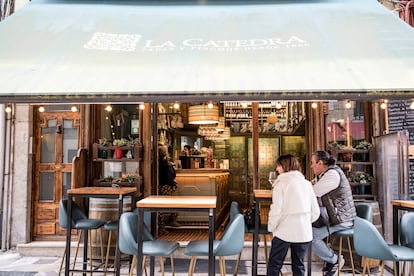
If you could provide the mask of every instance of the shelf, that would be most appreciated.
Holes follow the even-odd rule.
[[[339,165],[374,165],[374,162],[360,161],[351,161],[347,162],[341,161],[337,161],[336,164]]]
[[[103,146],[99,144],[95,143],[93,145],[93,153],[92,155],[93,161],[98,162],[135,162],[142,161],[142,145],[140,144],[135,144],[132,146]],[[115,148],[119,148],[123,153],[123,157],[119,159],[111,158],[108,157],[113,157],[114,155]],[[127,158],[125,157],[128,151],[131,151],[132,157],[133,158]],[[106,151],[106,154],[107,158],[101,157],[103,156]]]

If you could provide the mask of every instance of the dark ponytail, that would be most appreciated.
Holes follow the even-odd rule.
[[[336,160],[327,152],[326,151],[318,150],[313,153],[314,157],[315,155],[318,162],[320,159],[323,163],[324,164],[328,166],[334,165],[336,164]]]

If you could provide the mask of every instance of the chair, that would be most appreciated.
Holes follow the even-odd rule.
[[[134,212],[126,212],[121,215],[119,223],[119,248],[122,253],[134,256],[132,262],[132,264],[129,275],[132,275],[136,261],[136,257],[138,253],[137,231],[138,229],[138,215]],[[173,258],[172,254],[179,248],[179,243],[170,241],[165,241],[155,240],[150,233],[146,226],[144,229],[144,239],[143,246],[142,250],[144,258],[147,256],[151,256],[160,257],[160,263],[163,276],[165,271],[163,256],[170,256],[171,260],[172,275],[174,275],[174,267]],[[145,264],[145,258],[142,263]]]
[[[394,275],[396,276],[395,262],[414,261],[414,249],[405,246],[397,245],[388,245],[375,226],[370,222],[364,219],[357,217],[354,222],[354,247],[356,252],[362,257],[376,259],[382,261],[380,275],[383,275],[385,261],[393,261]],[[363,267],[362,275],[365,275],[365,271],[368,267],[369,272],[369,262],[364,262]]]
[[[71,228],[74,229],[80,230],[78,235],[77,246],[72,269],[74,269],[76,264],[76,260],[79,248],[81,237],[83,231],[87,231],[100,229],[101,231],[100,239],[101,255],[102,263],[104,263],[103,256],[102,228],[103,225],[105,225],[106,221],[99,219],[89,219],[82,209],[75,203],[77,202],[72,202]],[[60,200],[59,207],[59,223],[61,228],[67,229],[67,221],[68,217],[67,206],[67,199],[62,199],[64,200]],[[60,266],[59,271],[59,276],[63,268],[63,264],[66,254],[66,250],[70,250],[70,245],[66,244],[64,253],[62,257]],[[90,262],[91,273],[92,271],[92,240],[90,239],[90,247],[89,251],[91,255]],[[89,232],[84,232],[85,237]],[[84,246],[88,246],[85,243]]]
[[[342,258],[342,252],[343,238],[346,238],[347,240],[348,249],[351,265],[352,274],[355,275],[355,270],[354,266],[352,249],[351,244],[351,239],[349,238],[353,237],[354,233],[354,228],[349,228],[351,229],[347,229],[339,231],[338,231],[332,234],[333,237],[339,237],[339,249],[338,258]],[[355,206],[357,215],[359,217],[367,220],[371,222],[372,222],[373,216],[372,206],[368,204],[359,204]],[[338,270],[338,276],[340,275],[341,269],[340,267]],[[340,260],[337,262],[339,263],[342,261]]]
[[[400,228],[400,244],[407,247],[414,249],[414,213],[410,212],[405,214],[401,217],[399,230]],[[414,267],[412,264],[411,269],[411,274],[409,275],[414,275]],[[405,272],[405,264],[404,262],[403,269],[403,275]]]
[[[235,214],[233,221],[230,222],[224,232],[220,240],[213,240],[213,256],[219,256],[220,270],[221,275],[225,276],[226,273],[225,268],[225,263],[224,256],[229,256],[239,254],[243,250],[244,244],[244,219],[243,215],[239,213],[240,214]],[[196,264],[197,256],[208,256],[208,252],[209,244],[208,240],[199,240],[197,241],[191,241],[184,250],[184,254],[192,257],[190,262],[188,275],[192,276],[194,272]]]

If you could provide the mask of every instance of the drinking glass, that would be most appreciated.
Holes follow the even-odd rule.
[[[271,185],[273,185],[273,184],[277,177],[276,171],[270,171],[269,174],[269,179],[268,179]]]

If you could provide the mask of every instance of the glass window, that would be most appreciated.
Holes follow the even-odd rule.
[[[55,120],[50,120],[48,121],[48,125],[46,128],[42,128],[41,131],[41,155],[40,153],[41,159],[40,163],[55,163],[55,149],[56,129],[56,125],[57,121]]]
[[[39,201],[52,201],[54,200],[54,196],[55,190],[54,191],[55,184],[54,186],[55,178],[55,173],[53,172],[41,172],[40,175],[40,188]]]
[[[78,145],[77,146],[78,141],[77,137],[78,135],[78,131],[77,127],[73,127],[72,124],[73,120],[64,120],[63,142],[63,162],[66,163],[71,163],[74,157],[76,156]]]

